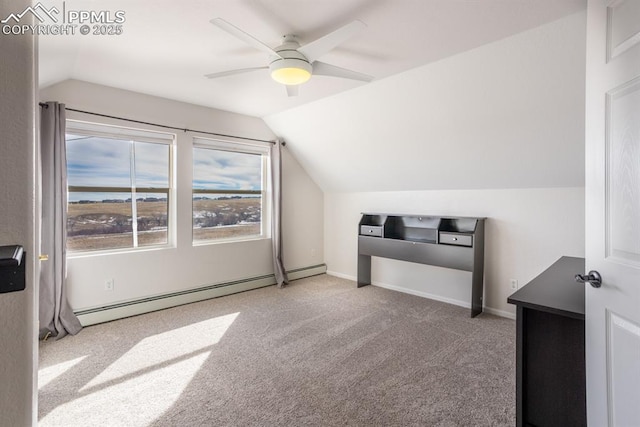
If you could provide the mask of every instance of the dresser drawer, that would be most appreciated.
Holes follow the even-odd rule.
[[[439,235],[439,244],[448,244],[453,245],[466,246],[471,247],[473,242],[472,241],[473,236],[471,235],[451,233],[445,233],[441,232]]]
[[[361,225],[360,228],[360,235],[364,235],[376,237],[383,237],[383,226],[377,226]]]

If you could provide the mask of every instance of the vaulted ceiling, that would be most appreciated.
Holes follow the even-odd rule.
[[[279,136],[288,142],[287,147],[325,192],[360,192],[430,190],[577,187],[584,186],[585,75],[586,15],[584,10],[558,20],[489,44],[329,97],[264,117],[265,122]]]
[[[270,79],[267,71],[263,70],[211,80],[204,77],[208,73],[265,65],[268,56],[209,23],[212,18],[221,17],[273,47],[279,44],[282,34],[294,34],[303,45],[356,19],[365,23],[367,28],[319,59],[324,62],[372,75],[376,81],[483,45],[561,18],[584,8],[584,0],[226,0],[205,1],[201,0],[174,1],[163,0],[76,0],[65,2],[68,9],[96,11],[125,11],[122,35],[60,35],[40,36],[39,50],[40,86],[45,87],[70,78],[259,117],[264,117],[365,85],[361,82],[317,75],[301,86],[299,97],[287,97],[284,87]]]

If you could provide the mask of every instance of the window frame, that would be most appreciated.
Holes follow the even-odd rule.
[[[269,196],[271,192],[271,154],[270,145],[245,142],[235,142],[199,136],[195,136],[192,140],[191,153],[192,151],[191,212],[191,246],[199,246],[256,240],[262,240],[271,238],[270,218],[271,214],[271,201]],[[194,210],[193,199],[196,194],[217,194],[221,195],[228,194],[260,194],[261,203],[260,234],[236,237],[207,239],[203,240],[194,240],[193,214]],[[261,156],[261,190],[211,190],[194,188],[194,173],[193,166],[195,149],[205,149]]]
[[[131,209],[133,246],[122,248],[110,248],[91,250],[74,250],[66,248],[68,258],[82,257],[114,253],[135,252],[175,247],[176,235],[176,171],[175,158],[177,134],[152,130],[126,127],[108,124],[66,119],[65,140],[67,134],[92,137],[99,137],[136,142],[166,145],[169,151],[168,164],[168,187],[138,187],[133,181],[130,187],[76,186],[67,184],[67,195],[75,192],[122,193],[131,193]],[[145,193],[156,194],[167,194],[167,243],[139,246],[137,236],[138,232],[137,227],[138,218],[137,213],[137,200],[136,195]],[[130,171],[135,174],[135,165],[130,165]],[[67,212],[69,208],[69,197],[67,197]],[[132,157],[131,162],[135,161]]]

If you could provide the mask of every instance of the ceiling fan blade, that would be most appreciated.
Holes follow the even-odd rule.
[[[315,61],[317,59],[354,35],[365,28],[367,27],[363,22],[356,20],[328,34],[297,49],[301,53],[311,62]]]
[[[313,75],[320,75],[344,78],[366,82],[371,82],[373,79],[373,77],[368,75],[336,66],[318,61],[317,61],[312,64],[313,70]]]
[[[204,77],[211,79],[222,77],[244,73],[263,69],[268,69],[268,66],[263,66],[259,67],[255,67],[240,69],[226,71],[208,74]]]
[[[291,97],[298,96],[298,90],[299,86],[297,85],[286,85],[287,93],[288,96]]]
[[[215,18],[209,21],[214,25],[220,28],[230,34],[243,41],[253,47],[266,53],[270,55],[281,57],[276,51],[256,38],[230,23],[226,21],[221,18]]]

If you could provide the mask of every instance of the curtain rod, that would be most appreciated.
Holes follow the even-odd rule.
[[[182,128],[159,124],[148,122],[125,118],[103,114],[86,111],[65,107],[65,110],[107,118],[121,120],[141,124],[149,125],[167,129],[178,130],[186,132],[191,132],[215,136],[226,137],[266,143],[275,144],[275,142],[267,140],[231,135],[211,132],[188,129],[189,128]],[[41,107],[48,108],[48,104],[40,102],[39,104]],[[283,141],[283,147],[285,144]]]

